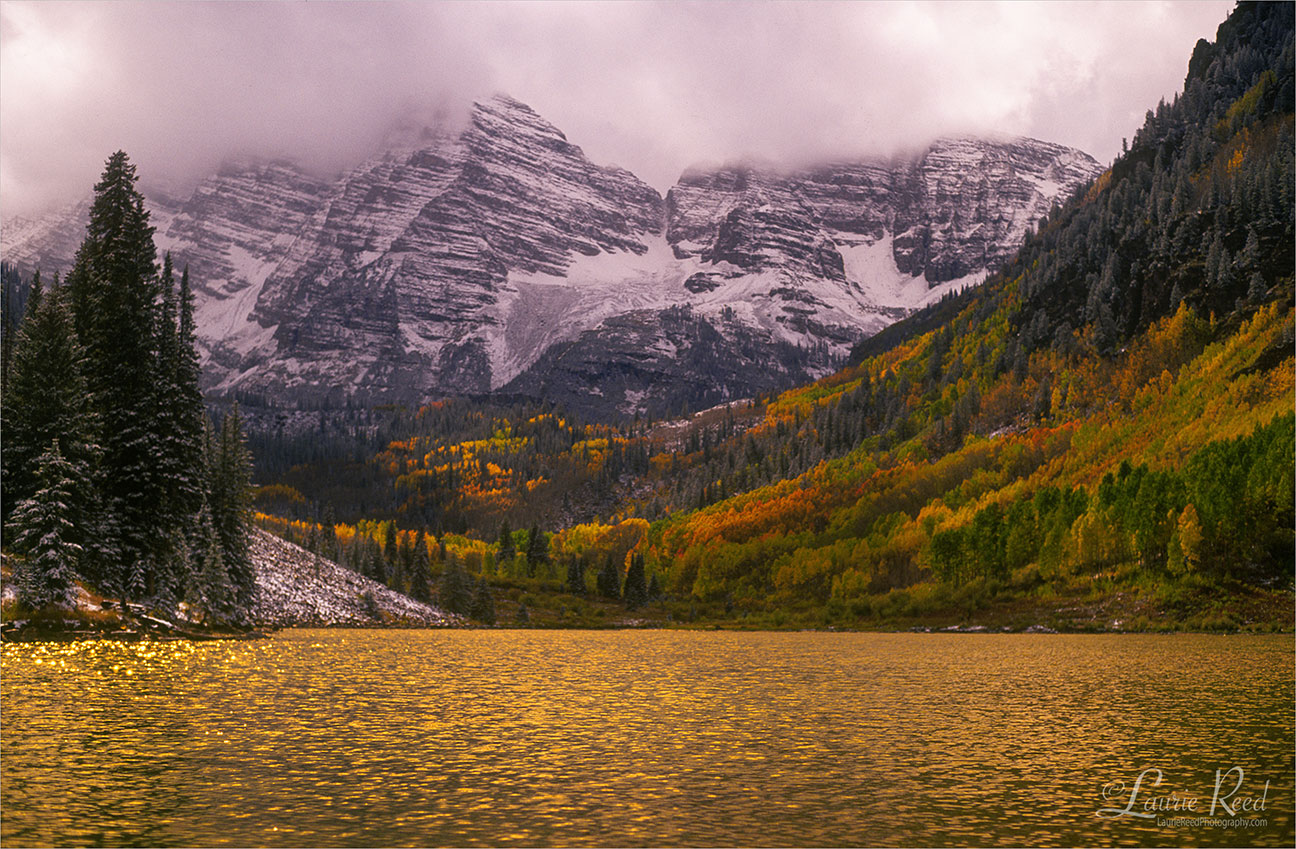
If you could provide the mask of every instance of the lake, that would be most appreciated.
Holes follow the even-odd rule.
[[[5,644],[0,681],[0,839],[9,847],[42,844],[344,846],[431,845],[713,846],[902,845],[1293,845],[1293,641],[1291,636],[898,634],[474,630],[423,631],[293,630],[257,642]],[[1206,823],[1218,775],[1224,805]],[[1184,821],[1154,809],[1194,805]]]

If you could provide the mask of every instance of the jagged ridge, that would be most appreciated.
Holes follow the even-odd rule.
[[[686,172],[665,198],[623,169],[595,165],[557,129],[519,101],[500,96],[476,105],[465,131],[434,127],[395,145],[333,182],[314,178],[283,162],[226,166],[182,202],[155,195],[152,210],[159,246],[190,266],[199,296],[198,318],[210,390],[248,390],[284,401],[318,401],[327,396],[416,401],[443,394],[509,391],[559,397],[600,416],[660,411],[683,380],[690,396],[712,404],[825,374],[844,359],[851,345],[943,293],[976,282],[1016,249],[1029,225],[1098,171],[1097,163],[1078,151],[1030,140],[939,140],[916,157],[829,165],[787,173],[744,166]],[[78,207],[38,224],[20,223],[4,228],[4,255],[24,267],[67,268],[76,244]],[[683,350],[672,341],[673,309],[691,309],[697,344],[685,345],[691,357],[638,370],[623,368],[627,350]]]

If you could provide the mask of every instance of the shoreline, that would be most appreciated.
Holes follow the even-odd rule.
[[[362,630],[366,631],[451,630],[508,631],[685,631],[712,632],[882,634],[965,635],[1147,635],[1170,636],[1199,635],[1236,636],[1276,636],[1296,633],[1291,626],[1271,625],[1268,629],[1248,628],[1221,629],[1090,627],[1056,628],[1036,624],[1021,628],[973,624],[936,627],[921,624],[904,627],[770,627],[731,622],[688,623],[648,622],[599,626],[581,625],[486,625],[474,624],[431,626],[420,623],[303,623],[280,626],[253,626],[245,630],[226,628],[217,629],[141,627],[137,626],[85,627],[83,623],[67,620],[65,624],[14,620],[0,624],[0,643],[104,641],[112,642],[243,641],[269,639],[284,630]]]

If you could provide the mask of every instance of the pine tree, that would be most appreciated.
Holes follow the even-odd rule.
[[[1261,266],[1262,256],[1257,233],[1253,227],[1248,227],[1248,236],[1242,252],[1238,257],[1238,262],[1243,270],[1256,270]]]
[[[579,557],[572,557],[568,564],[566,583],[568,592],[577,595],[583,595],[586,593],[584,564]]]
[[[153,421],[158,441],[158,453],[154,459],[155,471],[161,491],[161,499],[156,520],[156,533],[164,542],[156,556],[154,573],[147,578],[146,586],[149,597],[167,604],[183,596],[187,585],[192,580],[189,542],[196,537],[195,523],[197,503],[181,496],[181,485],[196,469],[185,469],[181,449],[179,387],[177,371],[179,352],[176,297],[171,258],[168,252],[164,260],[160,284],[162,297],[155,322],[154,401]]]
[[[1258,304],[1264,301],[1268,293],[1268,288],[1263,275],[1259,270],[1252,274],[1248,286],[1247,299],[1254,304]]]
[[[644,558],[642,554],[633,554],[627,572],[622,595],[627,608],[633,610],[648,602],[648,594],[645,573]]]
[[[536,573],[536,568],[539,564],[548,562],[549,556],[549,543],[547,537],[534,524],[528,534],[527,542],[526,557],[528,576],[533,578]]]
[[[609,553],[605,559],[604,564],[597,577],[597,586],[599,594],[603,597],[610,600],[620,600],[621,580],[619,571],[616,567],[613,556]]]
[[[1227,248],[1222,248],[1219,256],[1217,274],[1213,282],[1215,290],[1222,293],[1227,293],[1233,288],[1237,281],[1237,275],[1235,263]]]
[[[207,466],[209,496],[213,523],[220,546],[222,559],[233,589],[235,606],[240,610],[249,610],[255,590],[255,579],[249,552],[249,539],[251,519],[251,459],[245,444],[241,415],[236,401],[223,418],[219,437],[214,447],[209,443]]]
[[[0,261],[0,398],[7,390],[12,359],[14,338],[20,319],[20,313],[24,308],[22,302],[25,298],[23,280],[15,268],[6,262]],[[33,277],[39,278],[39,271]]]
[[[37,463],[39,487],[35,493],[17,506],[12,517],[14,550],[25,556],[14,571],[19,599],[30,607],[38,608],[50,604],[69,607],[75,602],[75,574],[83,547],[74,541],[76,533],[74,503],[77,485],[76,469],[62,457],[57,440],[53,440],[47,451],[40,456]]]
[[[421,531],[416,540],[410,578],[410,593],[412,597],[421,602],[428,603],[431,599],[431,565],[428,550],[426,534]]]
[[[233,621],[237,618],[236,594],[224,561],[223,551],[210,508],[204,498],[197,515],[197,546],[193,553],[193,558],[196,563],[194,578],[187,590],[186,597],[190,604],[197,607],[205,620],[217,622]]]
[[[447,611],[462,615],[470,615],[473,602],[471,580],[465,572],[456,557],[451,557],[446,564],[442,577],[439,596],[440,606]]]
[[[499,533],[499,545],[497,561],[503,566],[511,563],[516,556],[516,550],[510,526],[506,518],[501,525]]]
[[[484,575],[479,578],[471,603],[470,614],[472,618],[484,624],[494,625],[496,621],[496,613],[492,593]]]
[[[157,323],[156,398],[157,407],[156,422],[162,448],[158,460],[158,468],[164,484],[165,520],[185,534],[191,544],[196,533],[196,514],[204,498],[202,445],[205,414],[199,385],[200,371],[193,320],[193,297],[189,287],[187,267],[183,273],[178,294],[174,285],[171,258],[168,253],[164,259],[161,281],[162,297]]]
[[[33,495],[39,486],[38,459],[57,439],[63,459],[72,465],[78,486],[69,496],[76,524],[73,542],[86,546],[91,535],[88,523],[98,499],[93,486],[93,473],[99,455],[90,432],[95,419],[88,405],[82,372],[83,355],[72,329],[65,290],[57,288],[45,294],[37,278],[28,302],[28,313],[16,340],[9,386],[3,398],[4,446],[0,454],[4,491],[3,502],[6,518],[18,503]],[[93,571],[89,558],[83,566]]]
[[[97,413],[103,455],[98,482],[107,506],[116,522],[121,562],[112,582],[123,595],[143,592],[159,541],[154,527],[164,499],[155,461],[160,452],[155,416],[155,329],[157,290],[156,252],[143,198],[135,188],[136,171],[123,151],[110,156],[91,205],[87,234],[68,277],[77,335],[86,352],[86,380]]]

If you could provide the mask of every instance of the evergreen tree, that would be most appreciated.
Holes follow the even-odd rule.
[[[586,591],[584,565],[582,561],[579,557],[572,557],[568,564],[567,575],[566,580],[568,592],[577,595],[584,595]]]
[[[473,603],[472,582],[458,561],[458,557],[451,557],[447,562],[442,576],[439,596],[440,606],[446,611],[466,616],[471,614]]]
[[[76,534],[74,501],[77,483],[75,469],[62,456],[56,439],[38,459],[39,489],[17,506],[12,517],[14,550],[25,556],[15,569],[15,581],[20,601],[37,609],[51,603],[69,608],[75,601],[74,577],[83,547],[73,540]]]
[[[605,560],[604,564],[597,577],[597,586],[599,594],[603,597],[610,600],[620,600],[621,579],[612,554],[608,554]]]
[[[499,533],[499,537],[498,562],[502,565],[510,564],[516,556],[516,551],[511,528],[506,518],[501,525]]]
[[[158,474],[156,459],[162,454],[156,418],[156,306],[158,290],[155,248],[143,198],[135,188],[136,171],[123,151],[110,156],[92,202],[87,233],[68,277],[77,337],[86,350],[86,381],[98,419],[102,457],[98,478],[101,494],[114,520],[115,546],[120,558],[108,582],[124,597],[145,592],[165,536],[157,533],[156,522],[165,512],[164,480]]]
[[[484,624],[494,625],[496,621],[495,608],[492,593],[486,578],[483,574],[478,581],[471,601],[470,614],[472,618]]]
[[[193,297],[190,289],[187,267],[183,273],[178,294],[173,285],[170,254],[164,260],[162,279],[162,301],[158,318],[157,401],[157,423],[164,447],[158,461],[164,479],[167,519],[192,539],[196,531],[196,515],[204,498],[202,445],[205,414],[199,383],[200,371],[193,315]]]
[[[365,554],[362,564],[361,573],[372,580],[385,585],[388,578],[386,563],[383,557],[381,547],[376,541],[368,540],[365,544]]]
[[[537,566],[542,563],[547,563],[549,558],[549,541],[543,532],[539,530],[534,524],[528,534],[526,553],[527,568],[529,577],[535,577]]]
[[[1268,287],[1261,272],[1257,271],[1252,274],[1248,286],[1247,298],[1254,304],[1258,304],[1263,302],[1268,293]]]
[[[241,415],[236,401],[223,418],[218,441],[208,455],[208,486],[213,523],[220,546],[222,559],[233,589],[235,606],[240,610],[249,609],[255,589],[255,580],[249,550],[252,496],[251,477],[251,458],[245,444]]]
[[[9,385],[3,399],[4,447],[0,454],[4,490],[2,502],[7,519],[15,506],[33,495],[40,485],[38,471],[39,459],[57,439],[62,459],[71,465],[75,484],[68,503],[74,525],[70,541],[83,546],[80,570],[87,578],[99,578],[103,552],[94,525],[98,500],[93,479],[98,452],[90,431],[95,418],[88,405],[82,372],[83,354],[77,343],[67,305],[66,291],[57,287],[45,294],[37,277],[28,302],[28,314],[20,330],[14,352]]]
[[[657,572],[654,571],[650,578],[648,588],[648,600],[653,601],[661,599],[663,595]]]
[[[645,604],[648,599],[648,589],[646,584],[644,558],[642,554],[633,554],[627,571],[622,595],[627,608],[633,610]]]
[[[223,550],[215,526],[210,508],[204,497],[199,509],[196,523],[197,545],[193,555],[196,564],[194,579],[189,586],[186,597],[190,604],[198,607],[206,621],[222,622],[235,620],[236,616],[236,594],[224,561]]]
[[[6,262],[0,261],[0,397],[7,389],[12,360],[14,339],[29,296],[31,283],[25,282],[15,268]],[[38,281],[39,272],[32,276]]]
[[[426,534],[420,531],[414,547],[414,555],[411,568],[410,581],[410,593],[412,597],[421,602],[428,603],[431,599],[431,564],[428,550]]]
[[[398,530],[394,520],[389,520],[383,524],[383,557],[389,571],[393,571],[398,555]]]

